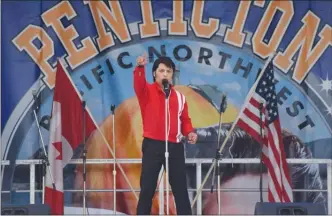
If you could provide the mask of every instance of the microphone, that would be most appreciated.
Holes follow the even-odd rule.
[[[166,98],[168,98],[170,92],[170,88],[169,83],[167,79],[163,79],[162,82],[163,88],[164,86],[164,91],[166,95]]]
[[[37,91],[36,90],[32,90],[33,99],[34,101],[35,109],[38,110],[39,108],[39,104],[37,98]]]
[[[226,94],[222,94],[221,99],[220,110],[218,110],[222,113],[225,112],[225,111],[227,107],[227,98]]]

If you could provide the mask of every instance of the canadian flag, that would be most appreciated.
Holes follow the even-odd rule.
[[[64,215],[64,203],[63,180],[63,169],[71,159],[73,155],[73,151],[81,144],[83,143],[83,117],[82,100],[70,77],[63,67],[59,60],[57,66],[56,79],[54,91],[52,110],[52,115],[50,125],[50,135],[48,149],[48,157],[50,164],[50,174],[47,168],[45,187],[45,204],[49,205],[51,209],[51,214]],[[88,111],[84,111],[85,119],[85,136],[86,140],[96,128],[95,124]],[[51,177],[52,176],[55,184],[53,186]]]

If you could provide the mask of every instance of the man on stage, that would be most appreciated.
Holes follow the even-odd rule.
[[[177,210],[177,214],[182,215],[192,214],[187,188],[185,168],[184,146],[181,140],[182,136],[187,137],[189,143],[194,144],[197,140],[197,135],[194,131],[188,112],[187,102],[184,95],[174,89],[172,83],[172,79],[175,69],[175,65],[169,57],[161,57],[156,60],[153,65],[152,71],[154,83],[151,84],[146,81],[145,70],[145,66],[147,62],[146,56],[141,56],[137,58],[137,65],[134,71],[134,89],[139,102],[143,124],[142,163],[142,168],[140,182],[141,190],[137,210],[137,215],[147,215],[151,213],[152,199],[154,195],[160,170],[162,166],[166,167],[165,160],[165,130],[167,130],[169,159],[169,180],[175,200]],[[168,99],[169,103],[167,111],[167,119],[168,125],[165,129],[165,105],[166,94],[168,94]],[[164,85],[169,85],[169,90],[164,89]]]

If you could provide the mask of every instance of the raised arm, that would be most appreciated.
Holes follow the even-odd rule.
[[[137,63],[135,68],[134,71],[134,89],[137,96],[139,98],[145,97],[147,93],[147,86],[148,84],[146,80],[145,70],[145,66],[147,62],[146,57],[147,56],[139,56],[137,59]]]

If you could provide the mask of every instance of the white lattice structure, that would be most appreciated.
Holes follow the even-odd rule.
[[[327,192],[328,214],[332,215],[332,159],[288,159],[287,162],[291,164],[327,164],[327,188],[322,192]],[[35,185],[35,165],[41,164],[41,160],[16,160],[16,165],[25,165],[30,166],[30,191],[22,190],[21,191],[17,190],[16,192],[29,192],[30,196],[30,204],[35,204],[35,192],[42,192],[36,190]],[[202,174],[202,164],[211,164],[212,159],[186,159],[186,164],[196,164],[196,189],[189,190],[189,192],[197,191],[201,184]],[[219,162],[222,164],[258,164],[260,163],[259,159],[224,159]],[[113,159],[88,159],[86,164],[112,164],[114,163]],[[141,163],[141,159],[117,159],[117,162],[123,164],[136,164]],[[202,198],[203,197],[199,196],[196,203],[196,214],[202,214]],[[164,215],[164,198],[163,193],[160,193],[159,200],[160,207],[159,211],[160,215]],[[112,192],[112,189],[104,189],[92,190],[90,189],[86,191],[95,192],[103,192],[107,191]],[[70,162],[70,164],[82,164],[82,159],[75,159]],[[159,186],[159,191],[164,192],[164,186],[162,180]],[[126,189],[116,189],[117,192],[130,192],[130,188]],[[238,188],[236,189],[220,189],[222,194],[222,190],[241,192]],[[10,162],[8,161],[2,161],[2,166],[10,165]],[[304,188],[293,190],[303,192],[311,190],[308,190]],[[83,190],[64,190],[70,192],[84,191]],[[7,193],[10,191],[1,191],[1,193]],[[243,192],[246,192],[247,190],[243,188]],[[259,191],[259,187],[254,191]],[[135,191],[139,191],[138,187]]]

